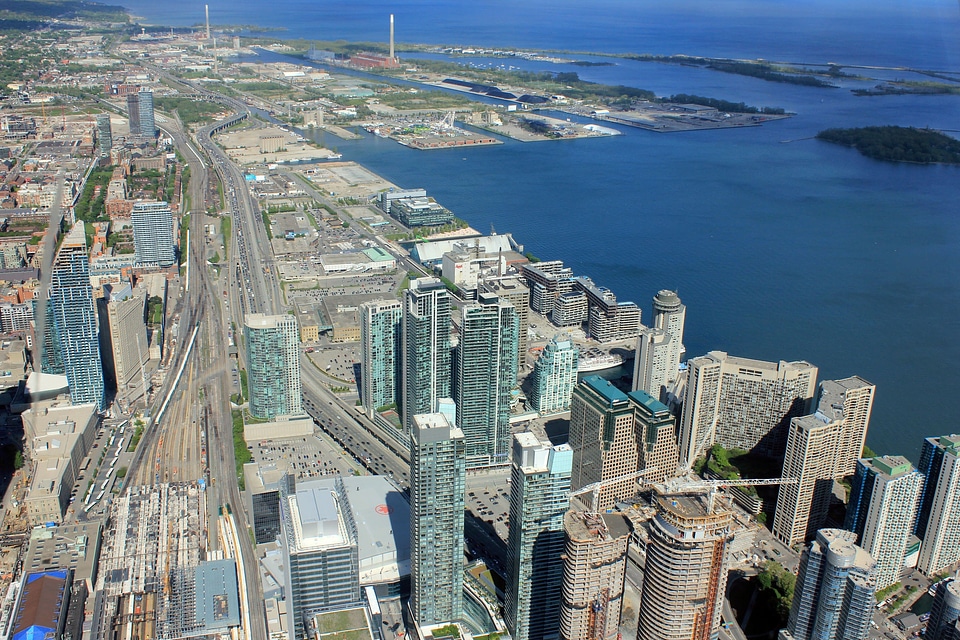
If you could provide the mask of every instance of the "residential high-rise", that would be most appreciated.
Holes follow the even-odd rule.
[[[802,556],[787,628],[780,631],[779,640],[866,639],[869,629],[875,605],[874,561],[870,554],[855,545],[856,534],[838,529],[822,529],[817,532],[816,538]]]
[[[33,299],[33,307],[34,321],[37,328],[43,327],[42,335],[36,335],[36,340],[41,343],[43,348],[40,359],[40,372],[61,375],[65,375],[64,361],[55,317],[51,292],[47,292],[47,299],[43,299],[43,292],[39,292],[38,296]],[[42,321],[38,314],[44,313]]]
[[[671,357],[673,353],[671,336],[665,331],[657,328],[641,327],[636,349],[632,388],[636,390],[642,390],[660,400],[663,396],[663,389],[667,386],[672,362]]]
[[[530,303],[530,291],[519,276],[509,276],[500,278],[483,280],[480,284],[480,290],[496,295],[499,299],[509,301],[516,310],[519,322],[518,345],[518,372],[526,365],[526,356],[528,336],[528,319]]]
[[[514,434],[511,485],[508,550],[509,581],[505,601],[506,621],[514,640],[542,640],[556,637],[559,621],[563,571],[562,557],[565,547],[564,516],[569,508],[570,475],[573,452],[567,444],[552,446],[531,432]]]
[[[411,548],[411,585],[410,608],[414,621],[420,626],[457,622],[462,616],[463,543],[466,457],[465,437],[461,429],[451,426],[443,413],[417,414],[412,420],[410,485],[411,505],[410,530]]]
[[[680,427],[681,462],[689,468],[714,442],[729,448],[741,448],[772,458],[782,458],[786,446],[787,430],[791,418],[809,413],[816,390],[817,367],[803,361],[774,363],[728,356],[725,352],[715,351],[688,361],[688,375]]]
[[[412,279],[403,300],[402,335],[403,358],[402,367],[402,413],[404,428],[407,434],[413,429],[413,415],[436,412],[438,399],[451,397],[450,302],[449,294],[441,281],[435,278]]]
[[[772,529],[775,537],[789,547],[811,538],[824,525],[830,504],[837,467],[836,453],[838,448],[842,429],[842,423],[829,420],[820,414],[792,418],[790,426],[782,474],[783,478],[796,478],[798,483],[780,485]]]
[[[579,350],[569,336],[556,336],[545,345],[534,366],[531,399],[532,407],[542,415],[563,412],[570,409],[572,395],[577,383],[577,376],[579,360]]]
[[[138,264],[156,264],[163,268],[174,264],[176,260],[175,251],[172,213],[168,203],[163,201],[155,202],[137,201],[133,206],[131,213],[131,221],[133,226],[135,247],[135,259]]]
[[[960,618],[960,579],[954,577],[945,580],[936,585],[936,589],[926,632],[924,636],[925,640],[957,640],[960,636],[958,632],[958,618]]]
[[[564,517],[566,540],[563,562],[563,579],[560,609],[560,637],[564,640],[616,640],[621,619],[628,544],[632,530],[629,518],[619,513],[587,513],[570,510]]]
[[[98,327],[89,274],[89,262],[83,224],[76,224],[64,238],[53,264],[50,291],[50,301],[54,323],[53,334],[58,342],[73,404],[95,403],[98,409],[104,409],[104,381],[99,346]]]
[[[285,565],[289,592],[288,605],[290,628],[295,630],[295,638],[304,638],[304,631],[313,615],[321,611],[355,605],[361,602],[358,550],[358,534],[342,481],[338,479],[334,491],[315,482],[299,484],[294,495],[284,496],[282,519]]]
[[[653,299],[653,316],[652,327],[664,331],[669,337],[667,372],[666,385],[675,382],[678,376],[679,365],[684,352],[683,341],[686,308],[682,303],[676,292],[665,289],[659,291]]]
[[[926,479],[917,517],[916,535],[922,540],[918,562],[918,569],[929,576],[935,575],[960,560],[960,435],[954,434],[926,439],[921,450],[919,469]]]
[[[115,382],[118,396],[126,396],[130,387],[138,386],[145,366],[149,359],[149,346],[145,324],[146,306],[146,297],[142,289],[134,291],[129,284],[104,286],[105,296],[98,300],[100,311],[100,334],[104,366]]]
[[[297,320],[290,314],[279,315],[247,314],[245,318],[244,333],[246,347],[250,413],[256,418],[265,419],[303,414],[302,409]]]
[[[652,470],[643,477],[649,483],[660,483],[677,475],[679,454],[675,433],[675,419],[667,406],[643,390],[637,390],[627,394],[634,408],[635,429],[640,436],[642,446],[639,468]]]
[[[876,589],[880,590],[899,581],[904,565],[904,559],[916,513],[916,508],[923,485],[923,475],[917,471],[907,459],[901,456],[885,456],[859,460],[854,475],[844,528],[857,534],[860,547],[872,555],[877,564],[875,574]]]
[[[113,144],[113,140],[110,115],[109,113],[97,114],[96,120],[97,130],[98,146],[101,156],[109,156]]]
[[[457,424],[466,436],[467,468],[504,464],[508,461],[510,442],[510,413],[511,393],[517,382],[517,345],[519,325],[515,308],[508,302],[500,300],[492,294],[480,292],[477,303],[463,307],[458,346],[454,349],[453,394],[457,410]]]
[[[627,395],[618,389],[613,384],[597,375],[592,375],[584,378],[574,390],[571,405],[571,415],[569,431],[569,443],[573,450],[572,489],[576,490],[601,480],[606,481],[627,475],[639,469],[641,442],[635,427],[634,407]],[[612,507],[617,501],[634,494],[635,480],[628,479],[603,486],[598,495],[598,504],[590,505],[593,510],[599,511]]]
[[[131,136],[137,136],[141,135],[140,103],[138,94],[131,92],[126,95],[129,126],[129,131]]]
[[[862,457],[876,389],[875,385],[855,375],[841,380],[825,380],[821,382],[817,402],[818,410],[843,424],[837,456],[838,467],[837,472],[838,477],[853,475],[858,461]]]
[[[402,304],[395,300],[377,300],[360,304],[361,352],[361,400],[368,417],[373,418],[378,409],[390,406],[399,406],[401,384],[401,328]]]
[[[151,138],[155,137],[156,133],[155,114],[154,107],[153,92],[145,89],[141,89],[138,94],[140,129],[140,135]]]
[[[637,636],[639,640],[714,640],[718,637],[731,553],[733,514],[729,504],[725,499],[715,495],[688,493],[672,493],[658,490],[654,492],[656,515],[650,524]]]

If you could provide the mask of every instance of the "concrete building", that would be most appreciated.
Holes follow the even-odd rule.
[[[563,266],[562,261],[554,260],[521,265],[521,272],[526,281],[531,293],[530,305],[533,310],[542,315],[547,316],[551,314],[558,296],[573,291],[573,274],[572,269]],[[584,321],[586,316],[584,310]]]
[[[455,285],[461,297],[466,300],[472,300],[476,299],[481,280],[488,278],[495,278],[506,271],[506,257],[501,253],[487,253],[478,247],[468,246],[463,248],[445,253],[442,258],[441,276]]]
[[[167,202],[153,202],[137,201],[133,206],[131,213],[131,221],[133,226],[135,247],[135,259],[138,264],[145,265],[157,265],[163,268],[173,265],[176,261],[172,212]]]
[[[901,456],[883,456],[870,459],[859,459],[853,479],[844,528],[857,534],[860,547],[872,555],[877,564],[875,574],[876,589],[880,590],[899,581],[904,567],[904,561],[923,485],[923,475],[917,471],[907,459]]]
[[[376,201],[378,207],[387,214],[391,214],[391,205],[396,200],[407,198],[423,198],[427,197],[426,189],[393,189],[381,192],[377,194]]]
[[[250,412],[255,418],[272,419],[279,416],[302,415],[302,408],[297,321],[294,316],[288,314],[273,316],[261,314],[246,314],[244,329],[247,354],[247,368]]]
[[[92,592],[96,583],[100,548],[103,525],[99,520],[86,523],[35,528],[31,531],[23,559],[23,567],[25,572],[36,572],[48,569],[69,569],[73,571],[74,580],[84,582],[88,592]]]
[[[565,548],[564,517],[569,507],[570,474],[572,466],[572,451],[568,445],[553,446],[533,433],[523,432],[513,436],[513,443],[508,548],[509,581],[505,602],[506,622],[514,640],[542,640],[555,637],[559,624],[563,574],[562,556]]]
[[[98,409],[104,409],[104,381],[99,346],[98,327],[89,277],[89,265],[83,224],[75,224],[63,240],[53,264],[50,288],[50,309],[53,320],[52,327],[63,361],[63,368],[68,380],[72,401],[76,404],[96,403]]]
[[[581,291],[571,291],[564,293],[558,294],[553,304],[552,310],[550,314],[551,321],[558,327],[581,327],[587,318],[588,312],[588,302],[585,293]]]
[[[12,622],[8,637],[14,640],[31,640],[35,638],[57,637],[79,637],[80,628],[68,628],[68,613],[71,608],[80,610],[79,620],[82,626],[83,617],[82,612],[86,591],[82,591],[77,601],[73,601],[73,573],[68,568],[25,573],[22,578],[16,604],[11,615]]]
[[[652,327],[663,331],[670,336],[669,361],[669,370],[668,383],[676,380],[677,373],[682,356],[684,352],[683,339],[686,307],[682,303],[676,292],[670,290],[662,289],[653,297],[653,316]]]
[[[917,518],[916,534],[922,541],[918,563],[919,570],[929,576],[937,574],[960,560],[960,435],[955,434],[925,439],[923,444],[918,468],[926,478]]]
[[[587,298],[588,305],[587,332],[590,337],[602,343],[634,338],[639,335],[641,316],[640,310],[634,302],[618,302],[614,293],[606,288],[595,285],[589,277],[580,276],[573,279],[574,287],[578,290],[583,291]]]
[[[402,345],[401,334],[402,304],[396,300],[378,300],[360,304],[361,352],[361,400],[368,417],[373,418],[378,409],[391,406],[395,407],[400,405]]]
[[[833,491],[834,481],[837,477],[837,452],[841,438],[842,424],[831,420],[819,413],[791,419],[782,478],[796,478],[798,483],[780,485],[772,530],[776,538],[788,546],[793,546],[811,538],[825,523]]]
[[[848,476],[853,474],[857,466],[857,461],[862,457],[876,390],[876,386],[856,375],[841,380],[825,380],[821,382],[817,403],[817,410],[835,420],[843,423],[837,456],[837,476]]]
[[[439,398],[451,397],[450,297],[443,283],[437,278],[421,278],[410,281],[409,289],[404,293],[402,324],[402,401],[401,412],[405,432],[409,433],[413,429],[413,415],[436,412]]]
[[[153,92],[149,90],[141,89],[137,95],[139,106],[139,131],[140,135],[153,139],[156,135],[155,113],[154,106]]]
[[[665,331],[660,329],[648,327],[641,327],[637,343],[634,365],[632,388],[636,390],[642,390],[658,399],[663,399],[665,389],[670,377],[673,348],[671,344],[673,338]]]
[[[618,636],[621,619],[628,544],[632,531],[630,520],[620,513],[588,513],[568,511],[564,517],[564,528],[566,536],[560,609],[560,637],[564,640],[615,640]]]
[[[639,469],[651,469],[643,478],[649,483],[659,483],[678,476],[679,456],[675,433],[675,419],[668,407],[654,397],[642,390],[637,390],[627,394],[634,409],[635,429],[640,436],[641,446]]]
[[[806,640],[843,638],[866,639],[869,629],[875,607],[874,560],[869,554],[854,544],[857,535],[840,529],[822,529],[817,532],[816,538],[802,556],[787,628],[780,631],[779,640]]]
[[[534,366],[531,399],[532,407],[542,415],[564,412],[570,409],[573,391],[577,384],[577,376],[579,360],[579,349],[568,336],[556,336],[545,345]]]
[[[480,284],[480,290],[494,295],[500,299],[507,301],[513,305],[516,311],[519,323],[518,344],[518,373],[526,366],[526,358],[528,337],[530,292],[518,276],[506,276],[502,277],[484,279]]]
[[[337,479],[334,489],[314,483],[303,483],[293,495],[286,496],[283,505],[284,548],[289,601],[289,628],[296,630],[296,638],[303,638],[304,630],[313,615],[325,610],[355,605],[361,602],[357,540],[358,532],[349,507],[347,494],[341,480]]]
[[[113,145],[113,139],[110,115],[109,113],[97,114],[96,120],[97,128],[97,135],[98,147],[100,151],[100,155],[109,157],[110,151]]]
[[[723,498],[708,494],[670,493],[658,490],[653,493],[656,515],[649,525],[649,539],[646,546],[646,559],[637,636],[638,640],[710,640],[718,637],[731,553],[733,515],[730,504]]]
[[[510,414],[511,392],[517,383],[517,346],[520,327],[515,308],[509,302],[500,300],[492,294],[480,293],[476,304],[467,304],[462,310],[459,343],[454,351],[452,390],[457,409],[456,423],[466,437],[467,468],[474,468],[506,464],[510,448]]]
[[[960,580],[955,577],[944,580],[937,584],[926,632],[924,636],[925,640],[956,640],[960,615]]]
[[[575,490],[595,482],[617,478],[639,470],[641,443],[635,427],[634,408],[628,396],[600,376],[592,375],[582,379],[573,392],[569,433],[569,443],[574,451],[571,488]],[[634,494],[635,480],[625,480],[604,486],[598,494],[598,504],[589,507],[598,511],[612,507],[616,502]]]
[[[682,464],[689,467],[715,443],[731,448],[739,448],[772,458],[782,458],[786,446],[787,430],[791,418],[809,413],[816,389],[817,367],[803,361],[774,363],[729,356],[723,351],[714,351],[705,355],[688,360],[688,373],[680,427],[680,441]]]
[[[142,387],[145,366],[149,360],[150,350],[145,321],[147,299],[143,287],[134,292],[129,284],[104,286],[105,296],[99,299],[101,352],[108,377],[112,378],[116,386],[118,396],[122,397],[126,396],[135,397],[144,392],[142,388],[137,394],[130,393],[138,386]]]
[[[409,604],[412,618],[417,625],[422,626],[456,622],[461,619],[463,606],[463,545],[466,456],[466,438],[460,429],[452,426],[442,413],[414,415],[411,436],[410,494],[411,498],[410,535],[411,545],[411,592]]]

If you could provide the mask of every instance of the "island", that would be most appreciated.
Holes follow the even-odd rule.
[[[896,126],[876,126],[857,128],[833,128],[824,130],[818,133],[816,138],[821,140],[855,148],[867,157],[885,161],[927,164],[960,164],[960,141],[936,130]]]

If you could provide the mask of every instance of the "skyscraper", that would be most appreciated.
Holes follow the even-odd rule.
[[[653,299],[653,318],[652,327],[664,331],[669,338],[666,385],[677,380],[681,358],[684,352],[683,341],[686,308],[682,303],[676,292],[665,289],[659,291]],[[655,397],[655,393],[649,392]]]
[[[458,428],[451,426],[443,414],[417,414],[412,420],[410,485],[411,489],[411,585],[410,608],[415,622],[420,626],[457,622],[462,613],[463,544],[466,454],[464,433]]]
[[[936,585],[936,589],[926,632],[924,636],[925,640],[956,640],[960,638],[958,622],[960,615],[960,579],[954,578],[949,578]]]
[[[857,461],[862,457],[876,389],[875,385],[856,375],[841,380],[825,380],[821,382],[817,401],[818,411],[843,424],[837,456],[838,465],[837,472],[838,477],[852,475],[856,469]]]
[[[100,313],[102,357],[106,371],[111,373],[117,388],[117,396],[127,395],[131,386],[136,387],[141,378],[142,368],[149,359],[149,346],[144,318],[146,311],[146,297],[142,288],[135,292],[129,284],[104,286],[105,296],[98,300]],[[143,392],[139,390],[132,397]]]
[[[514,640],[541,640],[556,636],[559,622],[563,569],[562,557],[565,548],[564,516],[569,507],[570,474],[572,462],[572,451],[568,445],[551,446],[532,433],[524,432],[514,435],[511,486],[508,547],[509,582],[505,601],[506,621]]]
[[[97,129],[98,145],[101,156],[109,156],[113,144],[113,140],[110,116],[109,112],[96,115],[96,119]]]
[[[156,264],[164,268],[174,264],[176,260],[175,252],[172,213],[167,201],[151,202],[137,201],[133,206],[131,213],[131,221],[133,226],[135,246],[135,260],[141,264]]]
[[[530,303],[530,289],[523,284],[522,278],[516,276],[509,276],[500,278],[483,280],[480,284],[480,290],[493,294],[501,299],[510,302],[516,310],[519,322],[518,345],[518,371],[524,367],[526,363],[528,325],[528,318]]]
[[[710,640],[718,637],[730,559],[729,543],[732,539],[733,512],[724,498],[705,494],[674,494],[657,490],[653,493],[657,516],[650,522],[637,640]]]
[[[155,137],[156,131],[153,92],[142,88],[138,94],[140,130],[140,135],[151,138]]]
[[[646,327],[641,327],[636,349],[632,388],[636,390],[642,390],[658,399],[662,398],[663,389],[667,387],[673,352],[670,335],[662,329]]]
[[[903,568],[905,554],[915,517],[917,504],[923,485],[923,477],[903,456],[884,456],[871,459],[859,459],[854,475],[844,528],[857,534],[860,547],[872,555],[877,564],[875,575],[877,590],[882,589],[899,581]]]
[[[675,434],[675,419],[667,406],[643,390],[637,390],[627,394],[634,408],[635,429],[641,439],[641,453],[639,467],[652,470],[643,477],[649,483],[660,483],[677,475],[679,454]]]
[[[361,346],[361,400],[368,416],[372,418],[377,410],[390,405],[397,406],[400,400],[401,376],[401,328],[402,304],[395,300],[376,300],[360,304]]]
[[[577,375],[579,360],[579,350],[568,336],[556,336],[545,345],[534,366],[531,405],[542,415],[563,412],[570,409],[572,394],[577,382]]]
[[[474,468],[506,463],[509,456],[511,392],[517,382],[517,345],[519,326],[516,310],[510,302],[502,301],[492,294],[479,292],[477,304],[468,304],[463,308],[458,345],[454,352],[453,395],[457,409],[457,424],[466,435],[467,467]]]
[[[246,314],[244,329],[246,347],[250,413],[256,418],[271,419],[282,416],[303,414],[302,410],[297,321],[293,315],[282,315]]]
[[[787,546],[792,546],[813,537],[814,533],[823,526],[828,513],[837,467],[837,454],[842,428],[842,423],[829,420],[820,414],[792,418],[790,426],[782,474],[783,478],[796,478],[798,483],[780,485],[772,529],[775,536]]]
[[[99,346],[98,328],[89,274],[89,263],[83,224],[75,224],[63,240],[53,264],[50,292],[51,308],[54,322],[53,335],[58,342],[73,404],[95,403],[100,410],[104,408],[104,381]]]
[[[822,529],[817,532],[816,538],[802,556],[787,628],[780,631],[779,640],[862,639],[867,637],[875,605],[874,562],[870,554],[854,544],[857,535],[840,529]]]
[[[584,378],[574,390],[571,406],[571,415],[569,431],[569,444],[573,450],[572,489],[576,490],[587,485],[603,480],[611,480],[639,470],[641,443],[635,428],[634,408],[628,396],[600,376],[592,375]],[[590,505],[593,510],[603,510],[611,507],[619,500],[633,495],[636,481],[630,479],[605,485],[598,494],[598,504]]]
[[[357,604],[361,601],[358,550],[358,534],[342,481],[338,478],[334,490],[317,482],[300,484],[294,495],[284,495],[284,504],[281,508],[285,562],[289,592],[289,615],[296,638],[302,638],[309,619],[318,612]]]
[[[128,113],[129,131],[131,136],[137,136],[141,135],[140,103],[138,94],[131,92],[126,95]]]
[[[930,577],[960,560],[960,434],[926,438],[921,451],[919,470],[926,478],[917,518],[916,535],[922,540],[918,562],[918,569]]]
[[[410,281],[409,287],[404,296],[402,343],[403,352],[402,373],[402,413],[404,428],[407,434],[413,429],[413,415],[436,412],[438,399],[451,397],[450,300],[445,287],[438,278],[420,278]]]
[[[786,444],[787,430],[791,418],[809,413],[816,389],[817,367],[803,361],[774,363],[728,356],[725,352],[715,351],[688,361],[688,375],[680,427],[681,462],[688,467],[715,442],[729,448],[741,448],[772,458],[782,458]]]
[[[587,513],[570,510],[564,517],[566,540],[563,562],[563,579],[560,609],[560,637],[564,640],[614,640],[618,637],[621,618],[628,545],[632,529],[629,518],[619,513]]]
[[[41,343],[43,348],[40,359],[40,372],[61,375],[65,375],[63,356],[55,317],[51,292],[46,292],[47,298],[43,298],[42,290],[32,301],[35,326],[38,328],[43,327],[42,334],[36,336],[37,341]],[[39,315],[44,314],[42,321]]]

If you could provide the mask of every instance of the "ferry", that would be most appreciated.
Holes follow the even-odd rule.
[[[620,366],[624,363],[624,358],[620,355],[602,351],[596,347],[582,353],[578,365],[578,372],[590,372],[604,370],[614,368]]]

